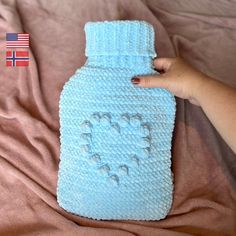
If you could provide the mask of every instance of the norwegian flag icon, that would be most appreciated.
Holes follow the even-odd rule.
[[[12,67],[25,66],[29,66],[29,52],[27,51],[6,51],[6,66]]]

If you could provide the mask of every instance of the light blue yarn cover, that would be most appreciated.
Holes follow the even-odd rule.
[[[157,88],[145,89],[133,86],[130,81],[133,76],[156,73],[151,67],[152,63],[152,58],[156,56],[154,45],[154,31],[151,25],[143,21],[122,21],[89,22],[85,25],[86,39],[86,51],[87,61],[65,84],[60,97],[59,111],[60,119],[60,140],[61,146],[57,193],[58,204],[67,211],[78,215],[96,219],[121,219],[144,220],[158,220],[164,218],[168,213],[172,205],[173,185],[171,166],[171,144],[175,115],[175,100],[173,95],[166,90]]]

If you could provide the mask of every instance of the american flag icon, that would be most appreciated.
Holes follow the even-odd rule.
[[[29,46],[29,34],[27,33],[6,33],[6,48],[28,48]]]
[[[14,67],[21,66],[29,66],[29,52],[27,51],[6,51],[6,66]]]

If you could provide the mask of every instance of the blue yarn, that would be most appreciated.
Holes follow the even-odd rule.
[[[133,86],[130,81],[133,76],[158,73],[151,68],[152,58],[156,56],[154,45],[154,31],[152,26],[144,21],[126,21],[89,22],[85,25],[86,39],[86,51],[87,61],[65,84],[60,97],[59,111],[60,121],[60,140],[61,146],[57,193],[58,204],[67,211],[78,215],[96,219],[121,219],[144,220],[158,220],[164,218],[168,213],[172,205],[173,185],[171,166],[171,142],[176,108],[174,96],[166,90],[158,88],[152,89],[145,89]]]

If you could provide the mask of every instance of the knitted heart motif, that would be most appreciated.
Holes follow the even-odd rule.
[[[131,168],[137,168],[146,158],[150,157],[151,141],[150,124],[143,122],[142,118],[140,114],[124,114],[114,117],[109,113],[97,113],[92,114],[89,119],[83,121],[80,126],[81,133],[80,136],[80,152],[84,158],[86,158],[90,164],[95,166],[96,171],[107,178],[108,183],[110,183],[114,186],[119,186],[125,178],[129,178]]]

